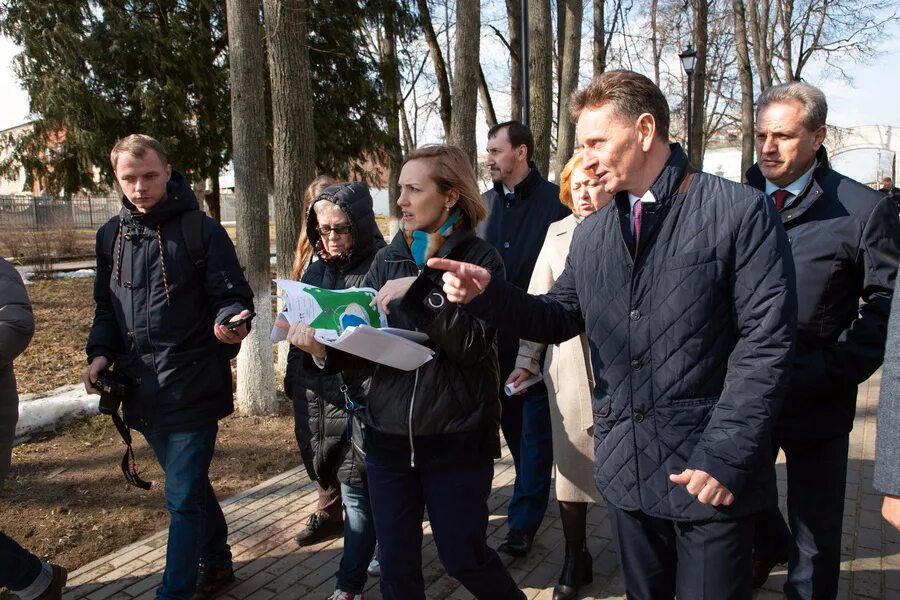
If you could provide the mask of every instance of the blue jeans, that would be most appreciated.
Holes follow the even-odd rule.
[[[40,573],[42,568],[41,561],[35,556],[20,546],[17,542],[0,532],[0,587],[5,587],[13,591],[25,589],[35,581]]]
[[[336,588],[342,591],[355,594],[361,593],[364,589],[367,578],[367,567],[374,553],[376,541],[375,526],[371,511],[368,492],[365,487],[356,487],[341,483],[340,487],[345,511],[344,524],[344,549],[336,579]]]
[[[380,586],[383,600],[425,600],[425,584],[422,569],[423,513],[427,510],[438,555],[449,576],[457,580],[478,600],[520,600],[525,598],[495,551],[486,545],[486,536],[489,514],[487,500],[490,493],[493,474],[493,463],[489,458],[474,464],[463,464],[447,468],[393,467],[382,464],[369,453],[366,458],[369,495],[376,527],[381,568]]]
[[[508,527],[533,535],[540,526],[547,508],[551,484],[553,464],[552,439],[548,396],[544,395],[505,396],[502,392],[502,410],[501,427],[513,459],[516,474],[512,497],[508,506]]]
[[[170,519],[166,564],[161,587],[157,591],[157,600],[189,600],[194,594],[199,564],[215,567],[231,565],[230,548],[227,543],[227,527],[223,513],[210,483],[208,473],[214,450],[218,426],[213,424],[201,429],[189,432],[165,434],[149,434],[145,436],[165,474],[165,497]]]

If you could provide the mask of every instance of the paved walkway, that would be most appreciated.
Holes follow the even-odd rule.
[[[230,536],[238,581],[221,597],[229,600],[324,599],[333,589],[333,578],[343,543],[338,539],[302,549],[291,540],[315,507],[315,489],[300,469],[293,469],[222,503],[230,525]],[[880,374],[860,387],[856,424],[851,439],[845,517],[840,599],[900,598],[900,536],[880,519],[880,498],[872,488],[875,424]],[[151,600],[159,583],[164,560],[166,533],[161,532],[87,565],[71,575],[66,600]],[[530,556],[522,559],[503,558],[529,599],[550,599],[563,560],[563,537],[555,502],[551,506]],[[588,513],[588,544],[594,557],[594,583],[583,588],[582,599],[623,599],[624,591],[610,537],[610,524],[605,507],[597,505]],[[512,490],[513,470],[508,451],[496,465],[488,542],[494,547],[505,537],[505,510]],[[428,599],[471,599],[471,595],[443,574],[426,520],[423,560]],[[781,598],[784,569],[775,572],[764,589],[755,595],[758,600]],[[376,579],[370,579],[367,594],[369,600],[381,599]],[[784,464],[779,465],[779,486],[784,487]]]

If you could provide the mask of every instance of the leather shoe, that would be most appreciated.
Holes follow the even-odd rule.
[[[591,583],[593,578],[592,569],[592,558],[584,542],[573,544],[566,543],[565,558],[563,567],[558,584],[554,587],[553,600],[575,600],[578,595],[578,589],[583,584]]]
[[[534,536],[523,531],[512,529],[508,532],[506,540],[498,547],[498,550],[515,557],[522,557],[528,554],[532,546]]]
[[[206,600],[212,598],[229,585],[235,581],[235,577],[232,565],[222,566],[213,566],[201,565],[199,568],[195,592],[191,600]]]
[[[343,520],[331,519],[326,513],[316,512],[309,517],[306,528],[297,534],[294,538],[295,542],[300,546],[305,546],[317,543],[323,540],[335,538],[343,535]]]
[[[766,582],[771,572],[777,565],[786,564],[789,556],[785,555],[774,557],[769,557],[761,556],[754,552],[752,560],[753,573],[752,576],[752,584],[754,589],[761,588]]]

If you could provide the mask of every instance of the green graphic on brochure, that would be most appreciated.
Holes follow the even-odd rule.
[[[329,330],[341,333],[350,326],[369,325],[377,328],[382,326],[382,316],[376,308],[369,305],[375,296],[375,292],[368,290],[343,290],[338,293],[333,291],[310,286],[305,290],[316,302],[321,311],[309,325],[318,330]]]

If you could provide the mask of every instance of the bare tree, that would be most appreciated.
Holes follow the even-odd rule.
[[[244,341],[237,360],[237,408],[245,414],[269,414],[275,411],[274,353],[269,334],[272,324],[269,260],[269,246],[265,109],[264,103],[265,67],[259,3],[236,0],[226,0],[228,27],[235,181],[236,219],[239,233],[236,246],[238,258],[246,270],[246,277],[255,295],[256,320],[250,334]]]
[[[530,127],[534,136],[534,161],[540,171],[546,175],[549,168],[553,107],[553,96],[552,67],[553,56],[552,41],[552,20],[549,0],[528,0],[529,21],[528,26],[530,42],[529,70],[530,88]]]
[[[741,130],[742,148],[741,171],[743,180],[747,171],[752,165],[754,161],[754,94],[752,68],[749,55],[745,8],[743,0],[732,0],[735,36],[736,53],[741,87]]]
[[[402,158],[400,144],[400,101],[401,97],[399,65],[396,52],[397,29],[397,5],[395,0],[381,0],[382,33],[380,43],[380,63],[382,83],[384,87],[384,98],[388,137],[391,141],[391,147],[388,154],[389,170],[389,205],[393,216],[399,218],[400,209],[396,202],[399,197],[399,177]]]
[[[693,13],[692,34],[696,55],[695,69],[692,80],[693,86],[693,106],[689,107],[692,117],[691,129],[689,133],[690,161],[696,168],[702,169],[705,138],[704,126],[706,121],[706,114],[705,105],[707,78],[707,55],[709,34],[708,27],[709,0],[691,0]]]
[[[605,28],[605,0],[593,0],[593,13],[594,33],[592,42],[593,44],[593,76],[595,77],[602,73],[606,70],[607,54],[607,48]]]
[[[490,92],[483,70],[479,64],[478,75],[479,73],[479,97],[482,108],[485,114],[486,123],[489,128],[492,127],[498,123],[496,114]]]
[[[477,98],[479,82],[480,30],[480,2],[459,2],[456,17],[456,53],[457,57],[453,79],[451,128],[449,142],[458,146],[470,157],[474,166],[476,155],[476,129],[475,120],[477,109]]]
[[[511,120],[522,120],[522,83],[521,79],[522,71],[520,56],[521,40],[520,34],[521,26],[521,13],[520,0],[506,0],[507,12],[509,26],[508,35],[509,39],[508,43],[510,58],[510,66],[511,84],[510,88]]]
[[[303,192],[315,175],[315,135],[312,110],[313,103],[308,44],[308,0],[264,0],[265,17],[272,105],[276,268],[279,278],[290,278],[295,245],[303,224]],[[282,376],[287,366],[288,342],[280,342],[278,346],[277,375]]]
[[[582,0],[559,0],[558,9],[563,16],[563,25],[560,29],[563,40],[563,44],[561,53],[562,63],[559,80],[560,84],[557,136],[556,168],[557,182],[564,166],[572,155],[575,144],[575,127],[571,120],[568,103],[568,99],[577,87],[580,61],[580,53],[583,10]]]
[[[659,38],[657,25],[658,5],[658,0],[652,0],[650,8],[650,24],[652,60],[654,72],[654,82],[659,88],[660,82],[661,46],[659,42]]]
[[[306,42],[308,35],[308,0],[264,0],[272,105],[275,224],[277,273],[279,277],[290,277],[294,247],[302,227],[303,213],[303,192],[315,174],[315,133],[313,123],[309,50]]]
[[[763,89],[777,83],[802,79],[804,70],[813,58],[818,56],[841,76],[849,80],[853,74],[845,71],[845,65],[863,62],[874,56],[880,41],[884,38],[886,25],[898,20],[897,9],[886,12],[884,3],[877,0],[761,0],[757,5],[753,2],[749,3],[748,19],[758,76]]]
[[[417,0],[419,19],[428,48],[431,56],[438,87],[440,106],[440,114],[445,136],[449,136],[451,129],[451,90],[446,65],[433,24],[427,0]]]

